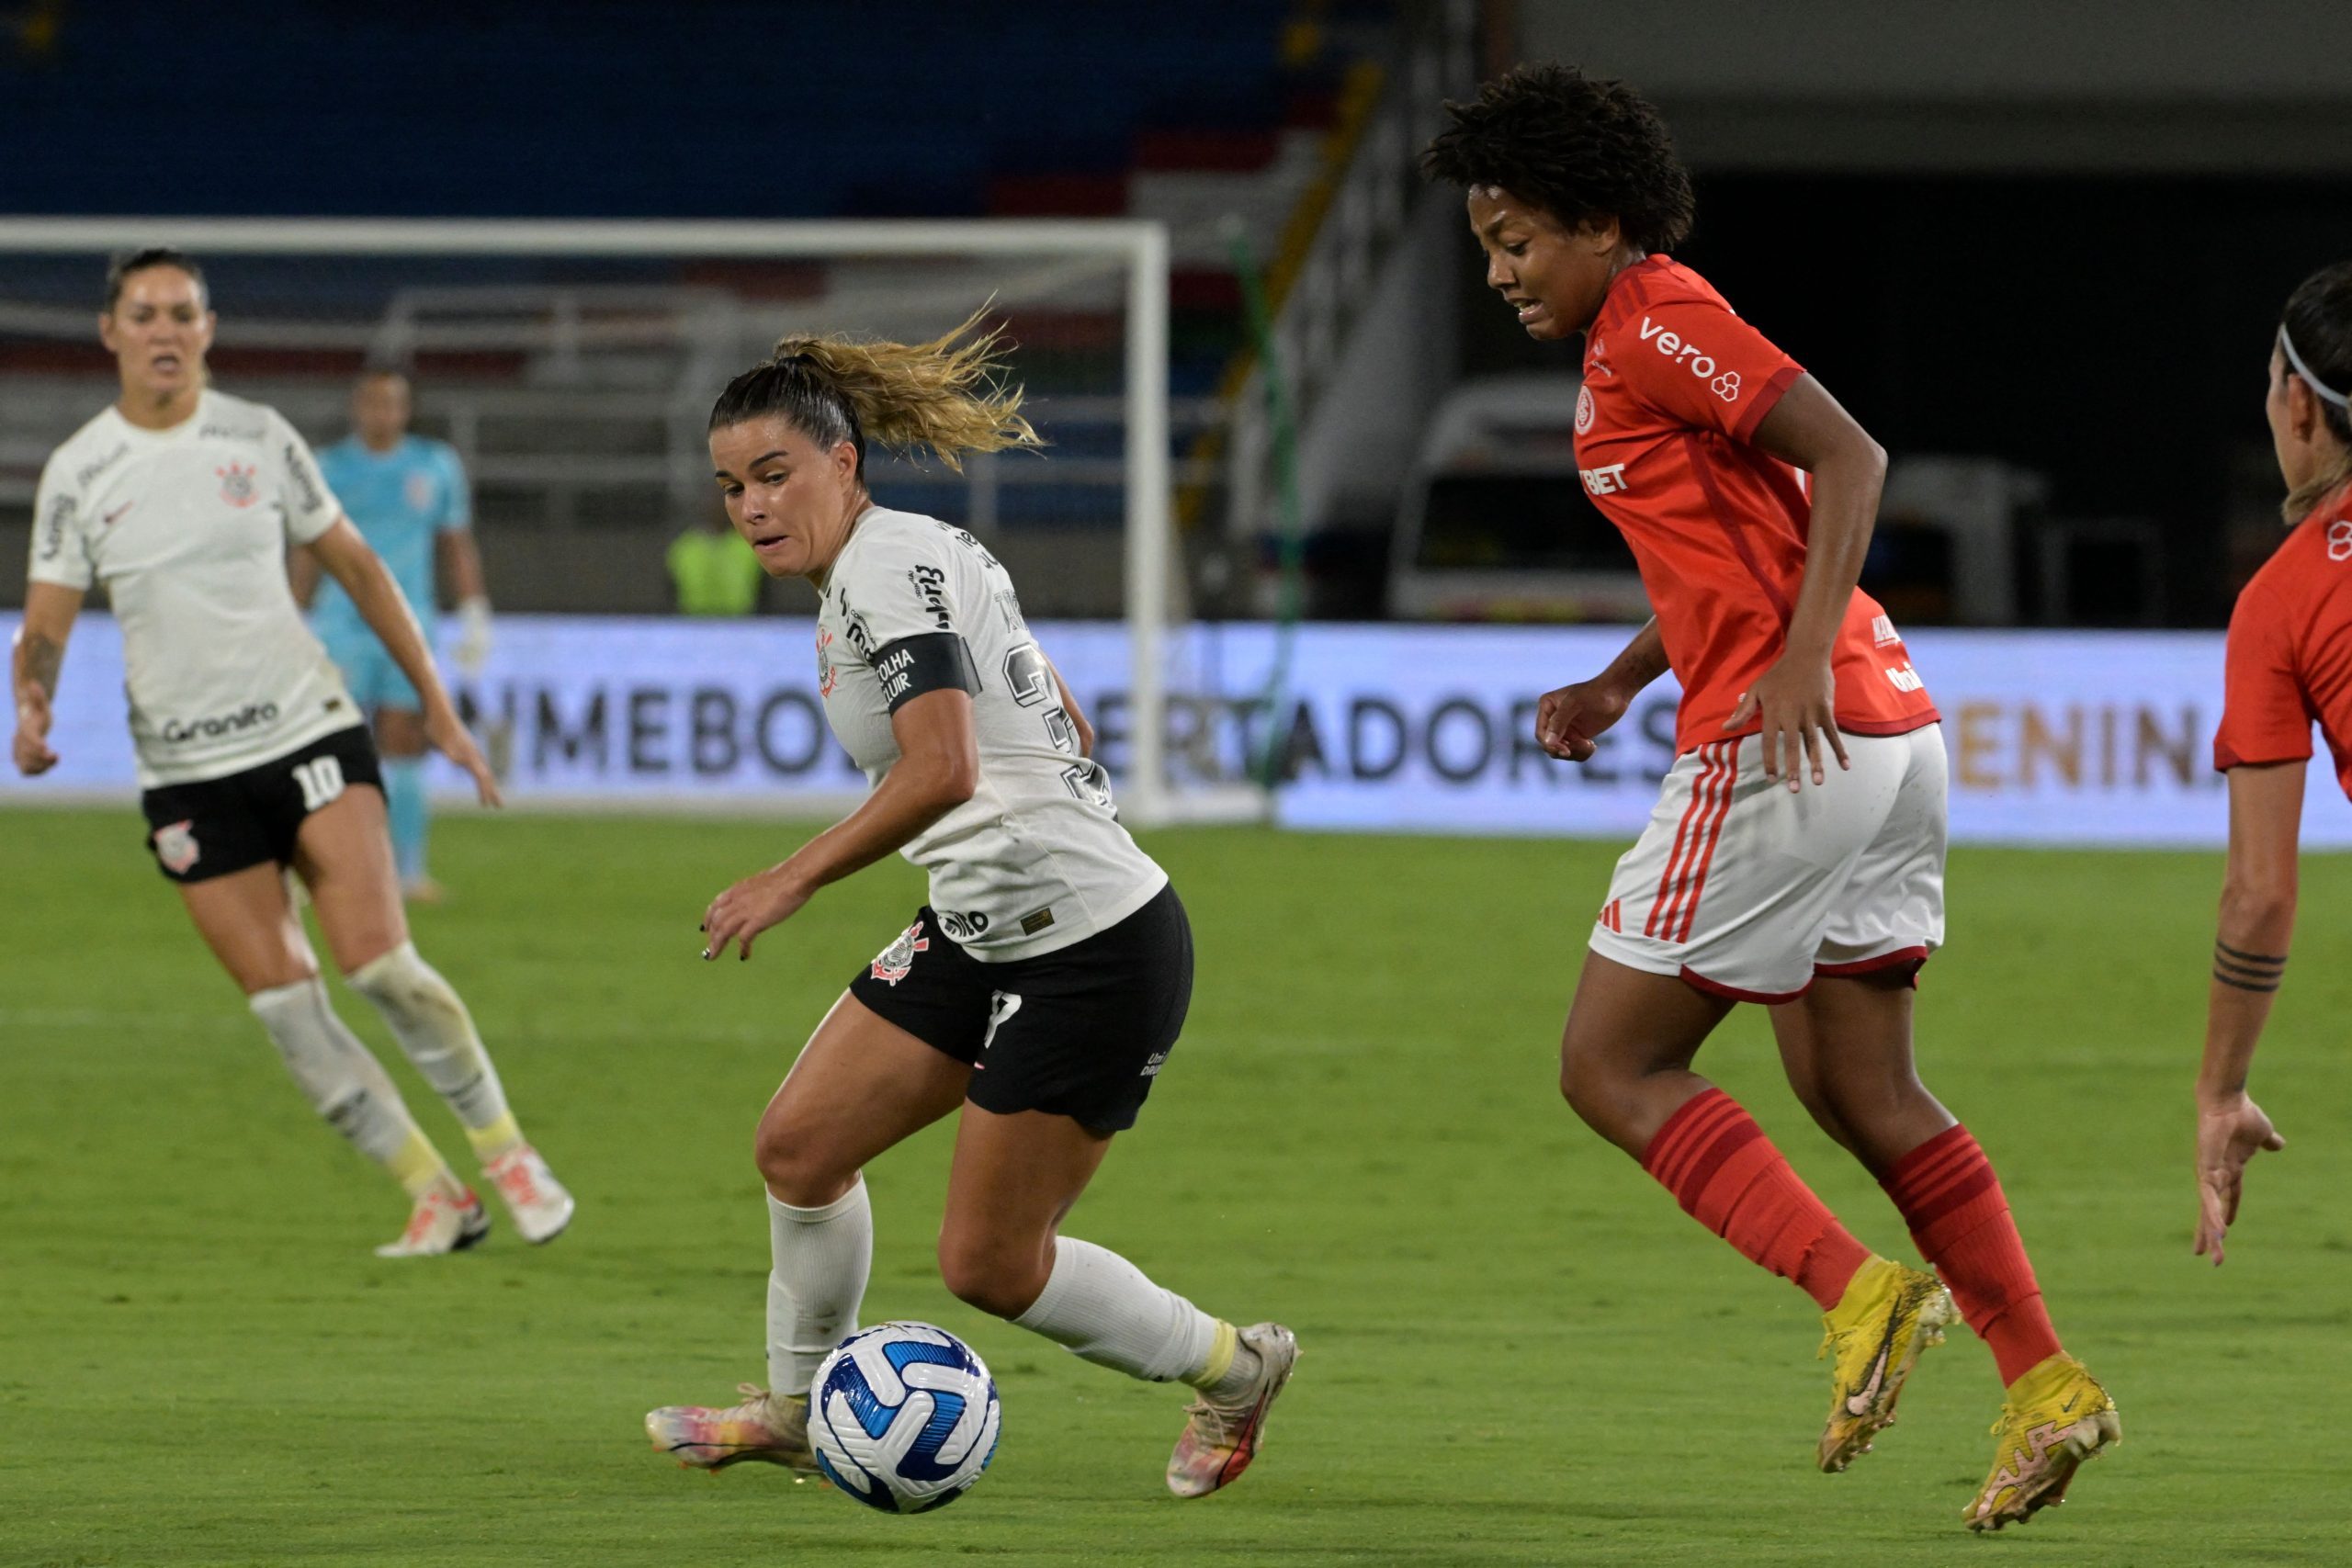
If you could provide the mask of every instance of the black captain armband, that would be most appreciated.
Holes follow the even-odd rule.
[[[980,689],[978,674],[965,638],[957,633],[944,631],[912,635],[886,644],[875,651],[871,660],[888,710],[894,715],[906,703],[933,691],[954,688],[977,696]]]

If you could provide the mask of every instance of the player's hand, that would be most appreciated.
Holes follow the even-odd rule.
[[[451,707],[445,703],[426,713],[425,728],[428,743],[469,774],[475,783],[481,804],[491,807],[503,806],[497,782],[477,744]]]
[[[478,597],[466,600],[458,605],[459,633],[450,649],[450,660],[461,672],[470,678],[479,676],[487,664],[492,647],[491,606],[486,599]]]
[[[2229,1224],[2234,1222],[2241,1200],[2244,1168],[2256,1152],[2282,1150],[2285,1142],[2264,1111],[2242,1091],[2218,1100],[2199,1096],[2196,1158],[2200,1210],[2193,1253],[2210,1256],[2217,1268],[2223,1262],[2223,1243]]]
[[[808,903],[813,892],[780,863],[737,883],[712,900],[700,925],[707,940],[701,957],[711,961],[722,956],[730,942],[738,944],[740,960],[750,959],[753,937],[788,919]]]
[[[18,771],[28,776],[40,775],[56,765],[61,759],[45,740],[53,718],[47,693],[40,686],[28,683],[17,704],[17,725],[12,742],[13,760]]]
[[[1556,759],[1579,762],[1589,761],[1597,750],[1596,738],[1613,725],[1629,709],[1632,694],[1603,677],[1547,691],[1538,701],[1535,720],[1535,737],[1545,753]]]
[[[1785,773],[1791,792],[1800,789],[1800,756],[1815,786],[1825,784],[1824,746],[1842,770],[1851,767],[1835,720],[1835,681],[1827,663],[1782,656],[1741,697],[1722,728],[1731,731],[1760,717],[1763,766],[1767,778],[1779,779]]]

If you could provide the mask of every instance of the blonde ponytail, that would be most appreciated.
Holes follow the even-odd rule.
[[[976,333],[987,312],[985,305],[952,330],[926,343],[912,344],[831,336],[786,336],[775,344],[773,363],[805,361],[844,399],[866,439],[900,451],[931,450],[951,468],[960,471],[963,454],[1040,448],[1045,443],[1020,412],[1024,389],[1001,380],[1005,346],[1001,326]]]

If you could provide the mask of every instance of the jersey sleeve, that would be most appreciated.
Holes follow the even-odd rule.
[[[2226,639],[2224,713],[2214,739],[2214,767],[2224,772],[2236,766],[2303,761],[2313,755],[2311,736],[2312,715],[2297,670],[2291,620],[2278,598],[2256,583],[2242,592],[2234,608]]]
[[[96,577],[85,538],[80,492],[71,481],[65,463],[53,455],[44,469],[37,491],[28,576],[28,581],[47,582],[86,592]]]
[[[906,531],[876,541],[858,552],[842,585],[841,600],[852,646],[873,665],[890,712],[927,692],[953,687],[976,695],[981,688],[965,629],[978,607],[966,604],[945,533]]]
[[[1669,300],[1638,310],[1612,339],[1611,365],[1636,398],[1679,423],[1713,430],[1744,443],[1749,441],[1757,425],[1804,372],[1803,367],[1754,328],[1721,304],[1702,299]]]
[[[443,509],[435,527],[441,532],[460,532],[469,529],[472,524],[470,491],[462,460],[455,447],[447,444],[437,444],[435,449],[439,462],[443,489]]]
[[[279,493],[284,505],[286,534],[292,544],[308,544],[322,536],[344,513],[310,446],[288,421],[274,410],[267,412],[270,447],[277,465]]]

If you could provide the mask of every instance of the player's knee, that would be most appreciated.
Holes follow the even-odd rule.
[[[1819,1119],[1834,1122],[1860,1135],[1877,1125],[1906,1117],[1934,1102],[1923,1086],[1909,1070],[1856,1073],[1824,1078],[1811,1087],[1811,1095],[1801,1089],[1800,1097]],[[1817,1099],[1821,1109],[1814,1110]]]
[[[941,1233],[938,1254],[943,1280],[953,1295],[972,1307],[1007,1320],[1018,1318],[1031,1307],[1042,1292],[1050,1271],[1042,1245],[995,1235],[965,1235],[951,1228]]]
[[[462,1005],[445,978],[423,961],[412,942],[402,941],[379,955],[349,970],[345,977],[353,988],[381,1009],[399,1017],[423,1020],[436,1014],[462,1014]]]
[[[754,1158],[768,1190],[780,1201],[797,1208],[821,1208],[843,1197],[858,1179],[855,1165],[847,1166],[807,1129],[783,1118],[763,1118],[755,1135]]]
[[[1626,1096],[1623,1075],[1616,1073],[1599,1053],[1579,1047],[1572,1041],[1562,1048],[1560,1083],[1561,1095],[1574,1112],[1589,1126],[1607,1136],[1612,1132]]]

